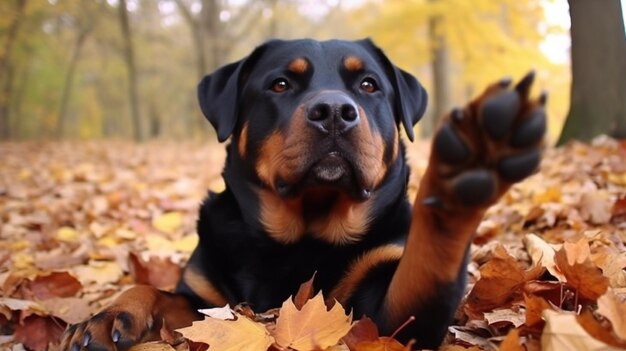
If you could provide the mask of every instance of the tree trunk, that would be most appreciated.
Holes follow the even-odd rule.
[[[129,22],[126,0],[119,0],[118,8],[120,24],[124,41],[124,57],[128,72],[129,86],[129,92],[131,111],[131,118],[133,126],[133,133],[135,141],[141,141],[143,138],[141,119],[139,105],[137,77],[137,72],[134,54],[134,49]]]
[[[57,123],[57,138],[63,138],[68,136],[68,120],[67,111],[74,81],[75,71],[78,61],[79,61],[83,45],[90,31],[81,29],[76,40],[74,48],[65,78]]]
[[[441,32],[441,17],[437,16],[430,19],[429,28],[429,34],[432,48],[433,99],[434,105],[434,109],[432,114],[420,124],[421,132],[422,137],[431,137],[440,117],[452,109],[452,99],[451,95],[452,89],[452,85],[450,79],[450,73],[451,67],[449,49],[445,36]]]
[[[205,44],[202,38],[203,36],[201,26],[191,13],[190,9],[186,7],[182,0],[175,0],[177,6],[182,16],[187,23],[191,32],[194,45],[196,60],[197,78],[200,79],[207,73],[207,65]]]
[[[13,49],[22,21],[27,0],[17,0],[16,14],[8,29],[7,38],[3,50],[0,54],[0,83],[2,87],[0,94],[0,140],[5,140],[11,137],[10,124],[10,118],[9,114],[10,110],[10,100],[13,82],[10,65],[10,60]]]
[[[620,0],[569,0],[571,21],[572,53],[572,82],[570,110],[558,142],[559,146],[570,139],[588,140],[600,134],[607,133],[617,137],[626,138],[626,42]]]

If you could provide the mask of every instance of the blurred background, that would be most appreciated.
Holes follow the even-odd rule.
[[[5,139],[83,139],[118,138],[131,140],[202,138],[213,132],[197,107],[195,88],[201,77],[224,64],[242,57],[268,38],[337,38],[352,39],[371,37],[397,65],[417,76],[430,93],[431,100],[427,115],[417,128],[419,135],[429,137],[437,116],[477,95],[486,84],[507,75],[517,79],[532,68],[537,71],[536,95],[541,90],[549,91],[549,135],[552,142],[558,137],[570,107],[571,66],[570,51],[570,14],[567,0],[239,0],[1,0],[0,5],[0,138]],[[603,2],[608,0],[577,0]]]

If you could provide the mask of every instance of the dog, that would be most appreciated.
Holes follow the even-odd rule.
[[[59,349],[76,351],[81,349],[120,350],[140,342],[157,339],[163,321],[171,328],[183,327],[200,318],[197,308],[248,302],[257,312],[278,306],[315,274],[314,287],[360,316],[365,314],[374,320],[383,334],[389,334],[414,315],[415,319],[396,336],[401,340],[415,339],[419,348],[435,348],[441,343],[465,289],[468,248],[485,211],[501,197],[511,185],[534,173],[539,166],[546,125],[546,94],[530,100],[529,93],[535,75],[532,71],[513,87],[509,78],[497,81],[463,108],[455,108],[443,117],[432,141],[431,156],[412,207],[406,195],[409,174],[401,132],[413,141],[413,129],[426,110],[427,93],[416,78],[394,65],[371,40],[320,42],[306,39],[290,41],[272,40],[256,48],[247,58],[224,66],[202,80],[197,89],[201,110],[215,129],[220,143],[230,139],[223,175],[227,187],[220,194],[210,193],[199,209],[198,227],[199,242],[187,263],[175,293],[164,292],[148,286],[136,286],[126,291],[111,305],[84,322],[67,327]]]

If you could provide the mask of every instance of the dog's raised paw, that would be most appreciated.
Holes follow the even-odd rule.
[[[444,204],[449,206],[480,207],[491,205],[514,183],[520,181],[534,173],[539,167],[546,126],[545,106],[548,94],[543,93],[536,100],[529,97],[535,74],[531,71],[514,87],[510,88],[511,79],[503,79],[489,86],[483,94],[462,109],[455,109],[445,116],[433,140],[433,154],[431,162],[435,168],[435,176],[432,181],[438,184],[432,188],[441,192],[434,195],[443,199]]]

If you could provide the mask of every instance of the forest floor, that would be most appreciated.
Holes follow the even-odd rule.
[[[88,141],[84,142],[21,142],[0,144],[0,349],[26,349],[42,350],[57,342],[66,324],[79,322],[110,302],[121,290],[135,283],[147,283],[163,289],[172,289],[180,274],[180,269],[197,242],[195,224],[197,207],[209,189],[216,191],[225,188],[220,175],[225,155],[223,146],[216,143],[180,143],[157,141],[139,145],[117,141]],[[580,350],[626,348],[626,143],[600,137],[589,144],[571,143],[561,149],[548,148],[540,172],[512,188],[497,205],[491,207],[477,232],[471,252],[467,295],[459,309],[443,350]],[[393,339],[378,336],[370,321],[355,321],[339,306],[327,311],[322,302],[302,291],[295,311],[286,303],[280,311],[251,311],[246,307],[233,308],[252,319],[239,317],[236,323],[248,323],[230,338],[237,342],[272,349],[311,349],[281,333],[281,324],[310,322],[309,333],[318,334],[319,328],[331,328],[326,339],[313,339],[315,345],[333,350],[408,350]],[[226,341],[214,339],[215,324],[234,323],[216,315],[181,332],[190,339],[215,344],[211,349],[237,349]],[[412,166],[410,197],[414,195],[429,152],[426,142],[409,146],[409,161]],[[143,349],[186,349],[190,347],[177,334],[163,331],[164,342],[146,345]]]

